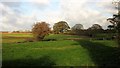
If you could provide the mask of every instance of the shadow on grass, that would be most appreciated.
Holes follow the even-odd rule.
[[[98,66],[120,66],[120,49],[113,47],[109,47],[97,42],[94,42],[85,40],[82,40],[78,41],[81,46],[88,50],[90,56],[93,62]]]
[[[13,67],[13,68],[20,67],[51,67],[55,65],[56,65],[54,61],[52,59],[51,60],[49,56],[44,56],[38,59],[33,59],[29,57],[31,56],[26,56],[29,58],[24,59],[12,60],[8,61],[4,61],[2,62],[2,66],[3,68],[6,67],[10,67],[8,68]]]

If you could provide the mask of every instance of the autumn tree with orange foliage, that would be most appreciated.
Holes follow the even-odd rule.
[[[43,38],[50,33],[50,31],[49,24],[45,22],[37,22],[37,23],[33,25],[32,31],[33,35],[36,39],[38,41],[43,40],[41,39],[45,39]]]

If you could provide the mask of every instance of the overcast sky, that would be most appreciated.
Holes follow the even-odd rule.
[[[93,25],[91,24],[99,24],[105,28],[110,24],[110,23],[106,21],[107,18],[112,17],[112,14],[114,14],[118,11],[116,9],[115,11],[114,5],[112,3],[113,0],[19,0],[9,0],[9,2],[6,0],[1,0],[0,5],[0,31],[5,31],[22,30],[31,29],[33,24],[38,21],[44,21],[50,24],[50,26],[51,28],[54,24],[55,23],[59,21],[66,21],[70,26],[71,27],[75,25],[76,24],[81,24],[85,27],[83,28],[87,28],[89,27]]]

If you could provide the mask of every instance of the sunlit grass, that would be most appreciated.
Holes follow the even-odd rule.
[[[60,34],[58,35],[51,34],[47,36],[46,35],[45,39],[57,39],[54,41],[38,41],[34,42],[16,43],[10,43],[13,41],[21,41],[25,40],[21,38],[22,39],[18,39],[20,40],[13,38],[12,39],[8,38],[8,40],[6,37],[6,41],[4,38],[4,42],[7,41],[6,43],[3,43],[3,64],[10,65],[39,65],[37,66],[41,65],[41,59],[41,58],[45,56],[49,56],[50,60],[51,58],[53,63],[54,61],[56,67],[57,66],[93,66],[97,65],[93,58],[97,59],[95,58],[101,59],[99,58],[105,59],[104,57],[105,56],[109,55],[113,52],[113,55],[117,55],[115,54],[114,53],[115,51],[110,49],[117,47],[117,43],[115,41],[111,40],[87,40],[84,38],[79,37],[81,36],[64,35]],[[66,38],[82,38],[79,40],[66,40]],[[44,63],[42,64],[50,63],[49,61],[44,58],[42,61],[45,60],[46,63]],[[94,55],[91,57],[92,54],[96,54],[96,55]],[[94,46],[98,46],[95,49]],[[100,60],[101,63],[104,60]],[[112,60],[114,57],[115,56],[112,56]],[[99,46],[102,48],[97,48]],[[19,35],[17,35],[17,36],[21,36]],[[98,55],[100,55],[100,57],[99,57]],[[105,55],[102,57],[101,57],[103,55]],[[27,34],[26,36],[28,37]],[[108,52],[110,51],[111,53]],[[16,33],[15,35],[16,37]],[[12,36],[14,37],[14,35]],[[87,48],[88,47],[90,48]],[[92,53],[91,52],[92,50]]]
[[[18,43],[12,44],[3,44],[3,61],[6,60],[12,60],[21,59],[25,59],[29,58],[25,56],[31,56],[32,59],[36,59],[43,56],[47,56],[45,55],[52,57],[50,58],[54,59],[56,64],[58,65],[62,65],[63,67],[63,65],[67,66],[65,65],[69,66],[71,65],[76,66],[89,64],[93,64],[93,63],[90,58],[88,54],[87,55],[87,50],[78,45],[79,43],[75,41],[65,40],[67,41],[56,41],[46,42],[48,41],[44,42],[35,42],[29,43],[31,42],[26,43],[22,43],[16,44]]]
[[[13,43],[25,41],[27,38],[32,38],[34,36],[30,33],[5,33],[3,34],[2,35],[2,43]]]
[[[2,34],[3,37],[7,36],[8,37],[32,37],[34,36],[30,33],[6,33]]]

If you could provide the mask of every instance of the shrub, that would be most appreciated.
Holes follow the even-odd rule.
[[[36,39],[36,40],[40,41],[40,40],[44,39],[44,37],[50,33],[50,31],[49,24],[48,24],[45,22],[37,22],[37,23],[33,25],[32,31],[33,35]]]

